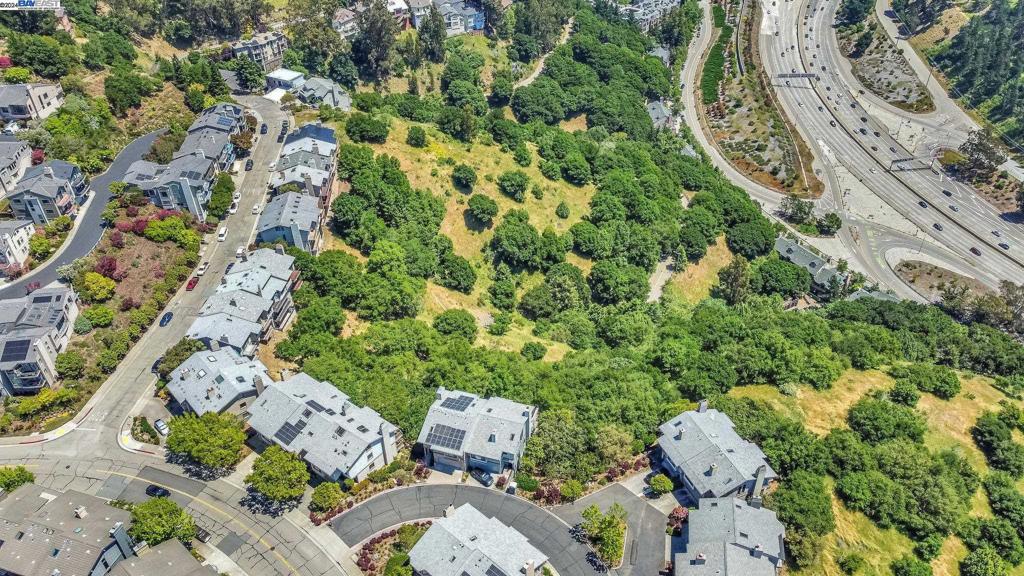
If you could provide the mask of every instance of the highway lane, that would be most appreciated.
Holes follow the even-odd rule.
[[[854,93],[837,73],[839,56],[829,49],[825,37],[832,34],[831,24],[836,3],[813,1],[810,6],[792,0],[765,6],[761,33],[762,57],[766,71],[771,75],[814,72],[819,79],[777,80],[777,93],[782,104],[827,165],[842,164],[893,208],[964,260],[978,275],[1017,280],[1024,274],[1024,232],[1002,220],[998,213],[966,187],[950,185],[920,162],[915,163],[923,169],[892,172],[887,171],[891,159],[911,157],[857,101]],[[1001,240],[1011,245],[1009,252],[997,247]],[[993,235],[991,230],[999,230],[1000,238]],[[970,253],[973,246],[981,255]]]

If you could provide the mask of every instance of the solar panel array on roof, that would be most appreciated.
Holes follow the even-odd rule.
[[[467,409],[472,402],[474,398],[464,395],[457,397],[449,397],[442,401],[441,407],[463,412]]]
[[[314,400],[307,400],[306,405],[318,412],[322,412],[326,409]]]
[[[275,432],[274,437],[281,441],[286,446],[290,444],[306,426],[306,421],[300,420],[293,424],[286,422],[281,426],[279,430]]]
[[[436,424],[427,435],[426,439],[426,443],[432,446],[438,446],[453,450],[460,450],[466,434],[465,430],[457,429],[441,424]]]
[[[234,120],[230,118],[223,116],[219,116],[217,119],[217,124],[223,126],[231,126],[234,124]]]
[[[503,571],[493,564],[491,564],[485,572],[486,576],[507,576]]]
[[[15,340],[7,342],[0,358],[0,362],[11,362],[24,360],[31,346],[31,340]]]
[[[45,295],[33,297],[32,302],[34,304],[45,303],[49,303],[52,299],[52,295]]]

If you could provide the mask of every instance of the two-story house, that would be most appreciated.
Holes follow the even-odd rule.
[[[248,409],[248,405],[270,380],[266,367],[260,360],[242,357],[233,348],[226,347],[216,350],[203,350],[195,353],[169,374],[167,389],[182,409],[200,415],[210,412],[238,414]]]
[[[79,192],[84,194],[82,186],[85,181],[79,170],[80,180],[74,177],[76,167],[70,171],[61,168],[65,163],[59,165],[55,162],[41,165],[29,169],[8,197],[16,219],[31,220],[37,224],[44,225],[61,216],[75,217],[78,207]]]
[[[251,39],[235,41],[231,45],[232,57],[247,56],[262,67],[264,71],[274,70],[280,66],[283,60],[283,55],[289,44],[285,35],[278,31],[255,33]]]
[[[0,301],[0,386],[0,395],[31,394],[57,382],[55,363],[57,355],[65,350],[79,312],[76,293],[69,288],[63,287],[38,289],[25,297]]]
[[[528,439],[536,428],[538,412],[536,407],[515,402],[499,397],[483,398],[467,392],[452,391],[439,387],[416,442],[428,465],[443,469],[469,470],[475,468],[497,474],[517,469]]]
[[[481,7],[472,0],[435,0],[436,5],[444,21],[448,36],[460,35],[469,32],[483,30],[485,25],[485,16]]]
[[[359,483],[371,472],[385,467],[396,458],[401,434],[397,427],[383,419],[377,412],[368,407],[360,407],[351,402],[349,397],[328,382],[317,381],[304,373],[299,373],[284,381],[270,383],[251,405],[248,425],[267,442],[273,443],[303,459],[318,476],[330,481],[347,478]]]
[[[11,266],[23,266],[29,256],[29,240],[36,230],[33,222],[26,220],[1,220],[0,225],[0,266],[4,267]]]
[[[350,41],[355,37],[358,32],[358,16],[356,12],[348,8],[339,8],[335,13],[332,22],[332,27],[342,38]]]
[[[26,83],[20,84],[0,85],[0,119],[7,121],[19,121],[45,119],[62,106],[64,102],[64,93],[60,84],[40,83]]]
[[[673,561],[673,576],[776,576],[781,570],[785,560],[784,527],[772,510],[731,497],[700,499],[698,509],[691,508],[685,530],[685,551],[675,554]]]
[[[321,218],[322,214],[321,205],[317,197],[303,193],[290,192],[274,197],[265,207],[259,219],[257,230],[257,243],[272,243],[283,242],[297,247],[306,252],[313,253],[317,251],[322,234]]]
[[[32,158],[32,152],[27,142],[22,141],[10,136],[0,136],[0,196],[6,196],[13,191],[17,184],[31,166]]]

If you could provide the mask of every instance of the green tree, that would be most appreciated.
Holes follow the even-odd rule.
[[[547,348],[541,343],[531,341],[524,344],[519,353],[526,359],[530,361],[540,360],[543,359],[547,352]]]
[[[73,46],[61,45],[54,37],[31,34],[15,34],[8,36],[7,52],[15,65],[30,69],[36,74],[45,78],[57,79],[68,74],[77,61],[76,51]]]
[[[245,483],[249,485],[257,492],[271,500],[280,502],[298,499],[302,496],[310,476],[305,463],[296,456],[275,445],[267,448],[256,460],[253,465],[252,471],[245,479]]]
[[[498,212],[499,208],[496,202],[488,196],[478,193],[471,196],[467,204],[467,211],[471,216],[482,224],[489,226]]]
[[[971,552],[960,564],[960,572],[961,576],[1005,576],[1008,572],[1007,566],[994,549],[986,545]]]
[[[440,333],[447,336],[459,336],[471,343],[475,340],[477,329],[476,321],[472,314],[460,308],[454,308],[445,311],[436,317],[433,323],[433,328]]]
[[[165,352],[158,369],[159,376],[163,379],[167,379],[170,373],[180,365],[193,354],[205,349],[204,345],[201,341],[187,338],[182,338]]]
[[[656,496],[660,496],[672,492],[674,488],[674,484],[670,478],[664,474],[657,474],[650,479],[649,483],[651,489]]]
[[[383,79],[390,75],[390,62],[397,35],[399,31],[397,22],[383,0],[371,0],[359,14],[357,20],[358,32],[352,43],[352,50],[353,60],[366,76],[378,80]]]
[[[556,207],[555,212],[557,217],[563,219],[567,219],[570,214],[570,210],[568,204],[562,200]]]
[[[457,164],[453,170],[452,175],[452,181],[455,186],[464,190],[472,190],[477,181],[477,175],[475,170],[470,166],[466,164]]]
[[[76,379],[81,377],[84,372],[85,364],[84,358],[77,351],[69,350],[68,351],[58,354],[55,361],[55,368],[59,376],[64,379]]]
[[[929,563],[920,560],[910,555],[905,555],[900,558],[892,562],[890,567],[894,576],[932,576],[933,572]]]
[[[261,91],[265,85],[265,76],[262,67],[247,56],[243,55],[234,60],[234,70],[240,86],[245,90],[249,92],[254,92]]]
[[[877,443],[889,440],[905,438],[917,442],[922,440],[926,427],[923,417],[913,409],[905,406],[899,405],[887,400],[865,397],[860,400],[851,407],[848,413],[847,418],[850,427],[861,436],[863,440],[869,443]]]
[[[323,482],[314,489],[309,506],[312,511],[321,513],[328,512],[337,508],[344,499],[344,495],[338,483],[334,482]]]
[[[421,20],[417,30],[419,44],[425,57],[432,62],[439,63],[443,62],[445,58],[444,44],[447,37],[447,30],[442,16],[436,5],[431,4],[428,12]]]
[[[530,183],[528,175],[524,172],[516,170],[503,172],[497,179],[498,187],[501,192],[517,202],[523,202]]]
[[[737,255],[731,262],[718,273],[718,284],[715,289],[715,295],[721,297],[730,305],[736,305],[742,302],[750,292],[751,288],[752,277],[748,260],[741,255]]]
[[[617,565],[622,558],[623,552],[627,512],[619,503],[614,503],[603,514],[596,505],[592,505],[583,510],[582,514],[583,518],[582,527],[594,544],[598,554],[605,563],[611,565]]]
[[[793,196],[786,196],[783,200],[780,206],[780,211],[785,219],[796,224],[802,224],[808,221],[812,216],[814,205],[812,201],[800,199]]]
[[[389,128],[387,122],[364,113],[360,112],[354,112],[349,116],[345,126],[346,134],[355,142],[385,143],[389,132]]]
[[[970,178],[988,177],[995,171],[997,166],[1003,163],[1006,157],[997,146],[989,128],[975,130],[970,132],[967,139],[959,148],[960,153],[964,156],[965,160],[961,167],[964,173]]]
[[[793,297],[808,293],[811,287],[811,277],[809,272],[801,267],[779,258],[757,259],[751,267],[751,286],[755,292],[763,294],[778,294],[784,297]]]
[[[246,437],[242,423],[238,418],[230,414],[220,414],[213,412],[208,412],[200,416],[186,414],[172,418],[169,423],[170,433],[167,439],[167,450],[185,455],[200,465],[214,469],[225,469],[234,466],[241,457],[241,451]]]
[[[726,237],[729,248],[735,253],[743,256],[749,260],[768,253],[772,248],[775,236],[773,226],[765,219],[760,217],[755,220],[738,224],[727,231]]]
[[[43,234],[38,233],[31,236],[29,240],[29,252],[33,259],[37,261],[42,261],[48,258],[53,253],[54,249],[49,239]]]
[[[196,534],[196,528],[193,518],[175,502],[167,498],[162,497],[150,499],[135,505],[131,508],[132,525],[128,533],[138,542],[144,541],[151,546],[154,546],[171,538],[175,538],[186,544],[190,544]]]
[[[87,272],[83,277],[80,295],[85,301],[94,303],[107,301],[113,296],[117,285],[115,281],[95,272]]]
[[[426,134],[422,127],[417,126],[413,126],[409,128],[407,135],[406,143],[412,147],[421,148],[426,145]]]
[[[592,267],[588,280],[595,301],[606,304],[614,304],[631,300],[642,299],[648,292],[647,276],[643,269],[616,260],[600,260]]]
[[[35,477],[33,473],[27,470],[23,465],[14,466],[0,467],[0,487],[8,494],[24,484],[35,482]]]

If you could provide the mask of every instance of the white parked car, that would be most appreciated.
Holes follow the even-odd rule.
[[[236,203],[237,202],[239,201],[241,197],[241,193],[239,191],[235,191],[233,197],[233,199]]]
[[[260,214],[260,207],[257,205],[252,207],[251,213],[252,215],[256,215]]]
[[[245,247],[243,246],[239,246],[236,250],[235,257],[237,258],[241,258],[245,252]]]
[[[234,214],[236,213],[238,209],[238,205],[237,200],[236,202],[232,202],[230,206],[229,205],[228,213],[230,214]]]
[[[197,268],[196,273],[197,276],[203,276],[208,269],[209,267],[209,262],[205,261]]]
[[[225,241],[228,231],[227,227],[226,226],[219,228],[218,235],[218,241],[221,242]]]
[[[162,419],[158,419],[154,421],[154,427],[160,435],[167,436],[169,433],[169,427],[166,422]]]

